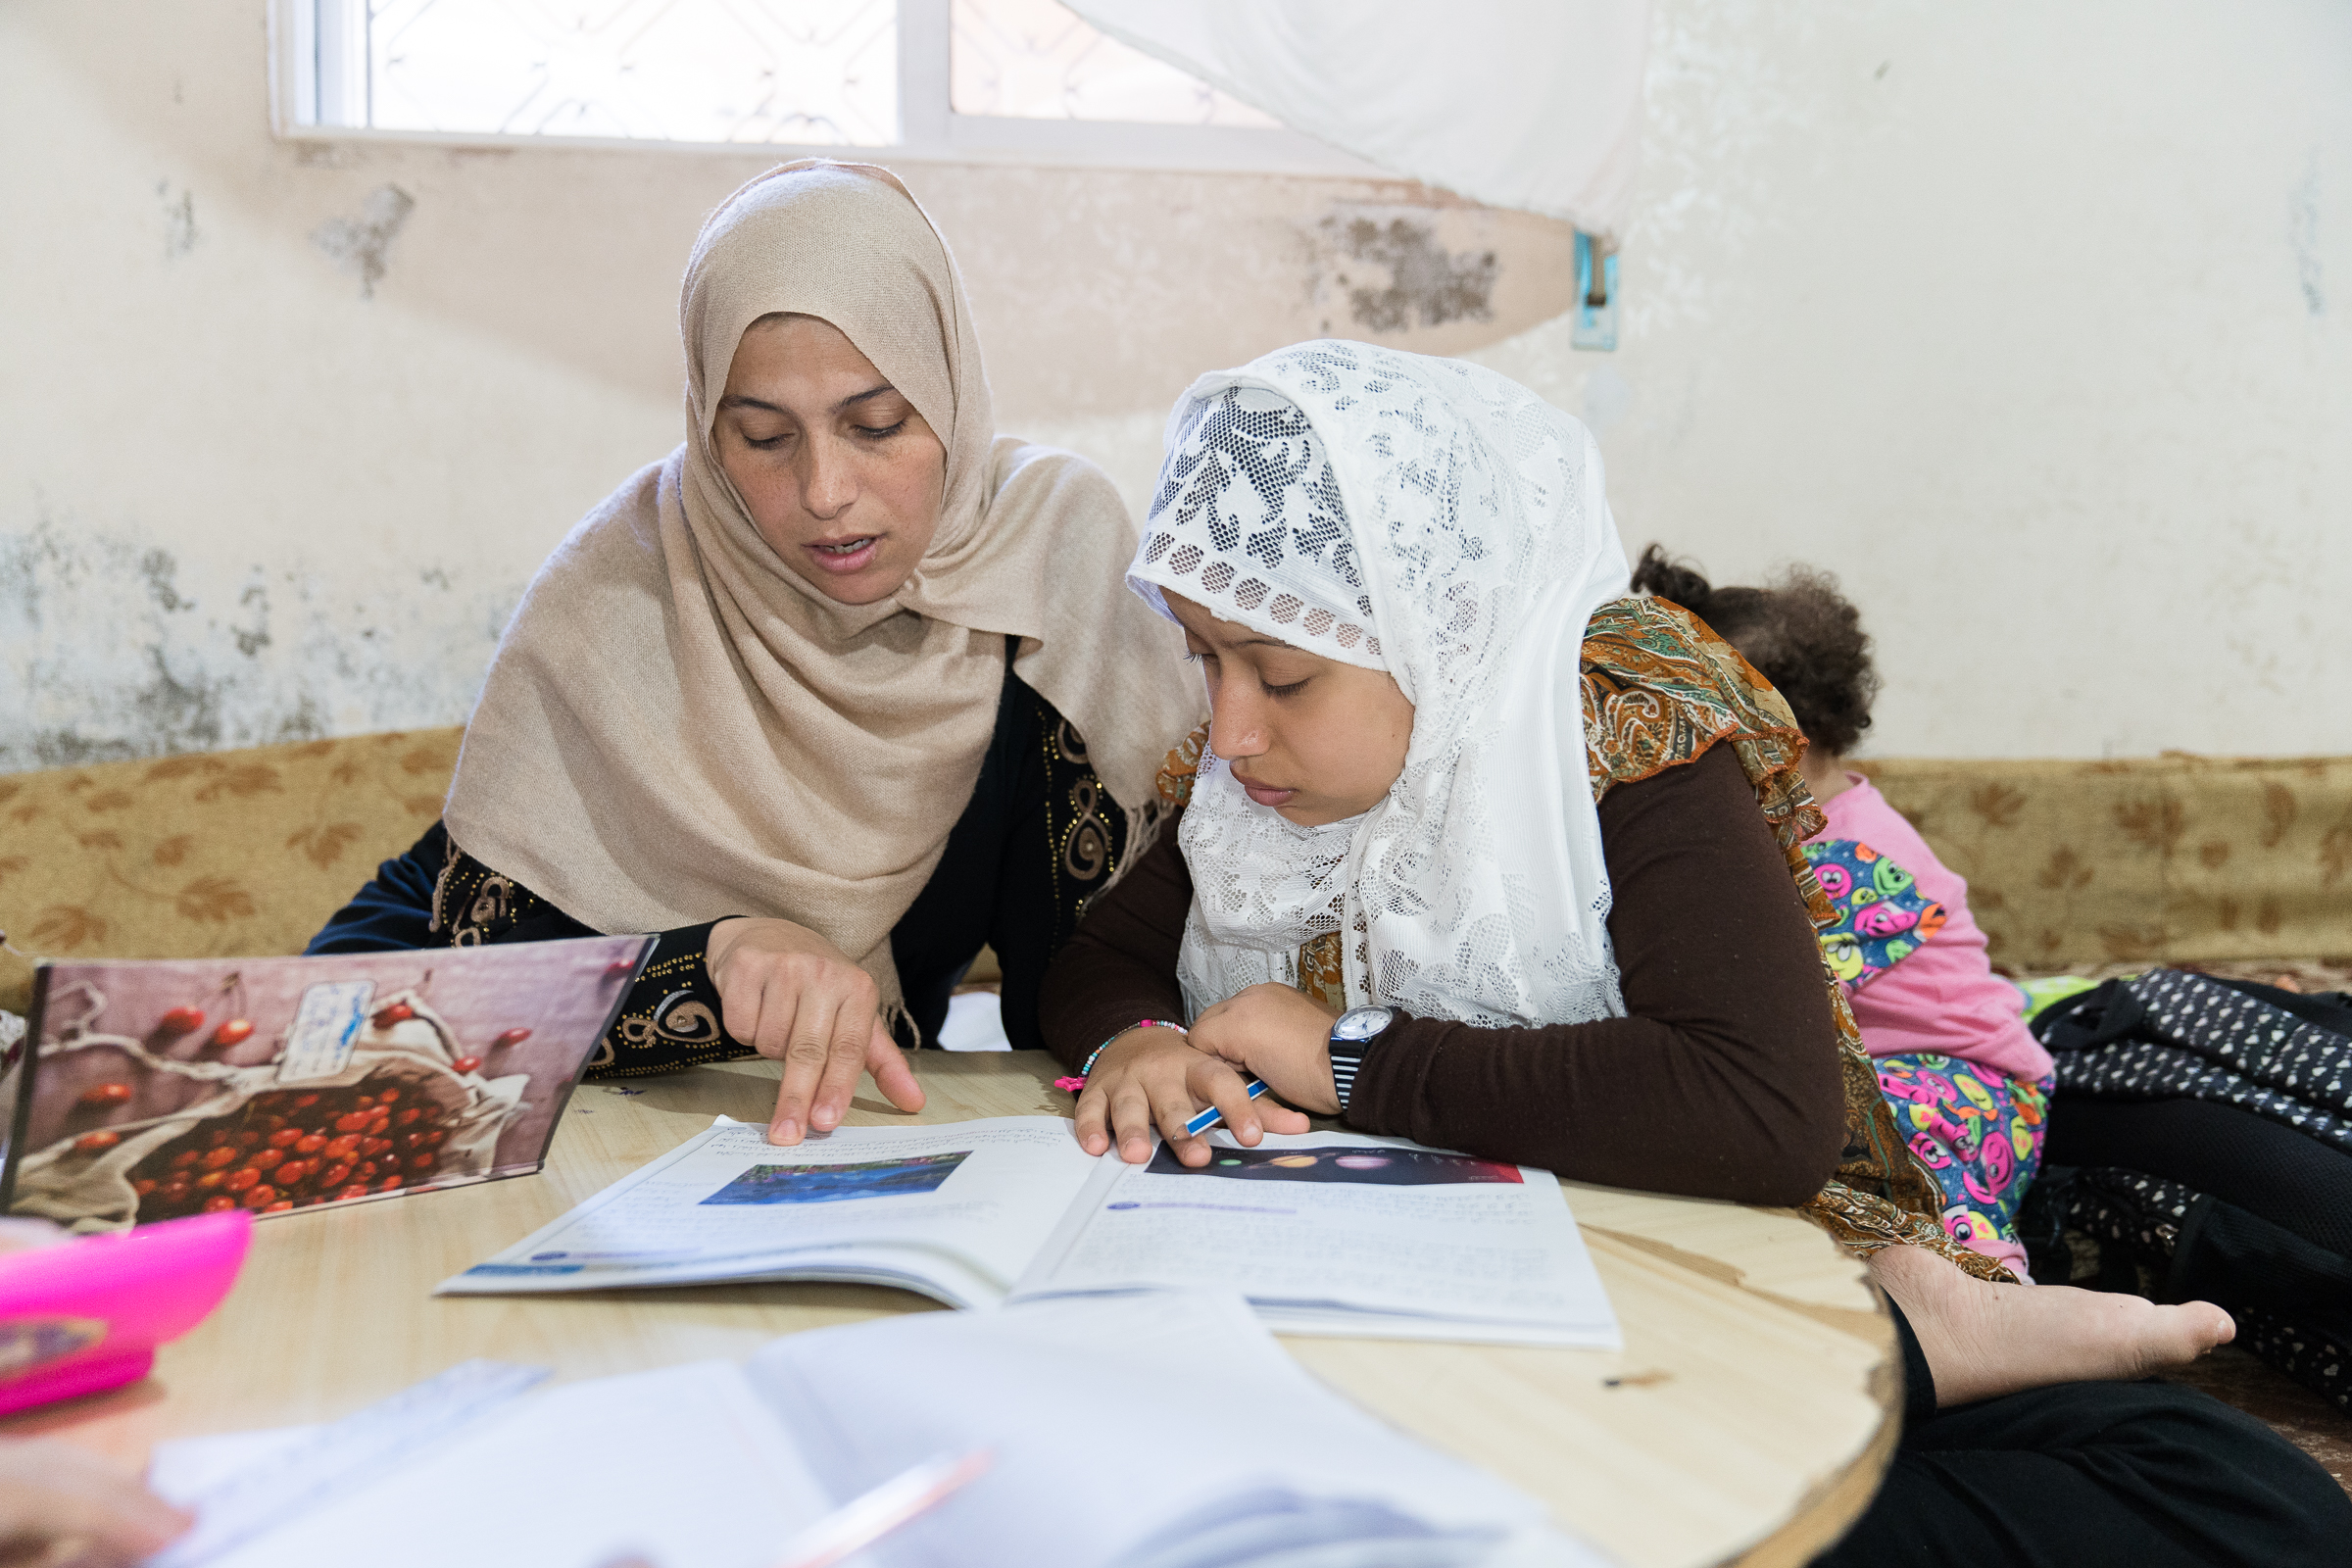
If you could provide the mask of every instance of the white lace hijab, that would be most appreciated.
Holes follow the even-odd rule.
[[[1348,821],[1303,829],[1251,801],[1213,757],[1204,757],[1180,835],[1195,886],[1178,970],[1191,1012],[1258,982],[1297,982],[1298,946],[1320,933],[1341,930],[1349,1003],[1384,1002],[1416,1014],[1494,1027],[1584,1021],[1625,1011],[1604,924],[1611,899],[1585,758],[1578,654],[1593,609],[1630,591],[1626,559],[1606,504],[1600,457],[1587,429],[1513,381],[1477,366],[1336,340],[1303,343],[1195,382],[1171,414],[1162,474],[1128,583],[1164,614],[1164,592],[1321,656],[1391,673],[1416,710],[1404,770],[1378,806]]]

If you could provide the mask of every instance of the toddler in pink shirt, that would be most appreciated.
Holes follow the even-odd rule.
[[[1714,588],[1693,570],[1674,564],[1653,544],[1634,572],[1634,587],[1672,600],[1705,620],[1784,694],[1809,743],[1802,768],[1829,824],[1804,850],[1839,919],[1821,933],[1825,956],[1844,985],[1865,1044],[1915,1155],[1935,1174],[1945,1196],[1945,1228],[1968,1247],[2003,1262],[2021,1282],[2031,1281],[2014,1217],[2038,1166],[2053,1074],[2051,1059],[2024,1024],[2017,990],[1990,970],[1984,938],[1968,911],[1965,882],[1943,865],[1914,828],[1843,760],[1870,723],[1869,709],[1879,684],[1857,612],[1827,574],[1797,568],[1774,588]]]
[[[1837,782],[1813,786],[1829,823],[1815,845],[1857,844],[1876,851],[1914,879],[1919,898],[1941,911],[1942,918],[1902,960],[1870,973],[1860,953],[1842,959],[1834,936],[1830,955],[1840,970],[1866,1049],[1875,1058],[1926,1053],[1964,1060],[2027,1082],[2039,1082],[2054,1071],[2050,1056],[2025,1024],[2017,988],[1991,971],[1984,937],[1968,911],[1965,881],[1942,864],[1908,820],[1888,805],[1867,777],[1844,770],[1842,758],[1824,759]],[[1817,877],[1829,858],[1815,855]]]

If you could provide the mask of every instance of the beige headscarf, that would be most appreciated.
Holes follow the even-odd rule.
[[[466,735],[444,818],[457,846],[601,932],[654,931],[738,914],[779,916],[815,929],[874,975],[893,1006],[901,997],[888,936],[926,882],[974,788],[1002,691],[1008,634],[1022,639],[1014,668],[1082,734],[1099,776],[1129,812],[1129,861],[1149,843],[1154,773],[1168,746],[1198,721],[1202,696],[1181,665],[1181,636],[1122,587],[1137,532],[1109,479],[1079,457],[999,437],[965,294],[947,245],[902,183],[884,169],[809,160],[773,170],[732,195],[705,223],[683,281],[687,442],[634,476],[568,534],[532,582],[502,643]],[[711,423],[742,333],[761,316],[789,311],[832,322],[913,405],[947,448],[943,510],[928,553],[896,596],[865,608],[836,605],[789,568],[760,537],[710,449]]]

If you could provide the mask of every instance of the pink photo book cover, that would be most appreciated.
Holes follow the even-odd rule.
[[[294,957],[54,962],[40,968],[30,1031],[16,1069],[0,1207],[87,1234],[231,1208],[267,1217],[539,1171],[564,1104],[613,1019],[653,939],[625,936],[501,946]]]

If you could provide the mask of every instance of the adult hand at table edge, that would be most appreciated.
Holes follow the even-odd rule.
[[[797,1145],[807,1130],[829,1131],[842,1122],[860,1073],[870,1070],[883,1095],[902,1110],[920,1110],[925,1099],[879,1015],[879,989],[873,979],[821,935],[791,921],[738,916],[712,926],[705,963],[721,998],[724,1032],[761,1056],[782,1062],[782,1079],[767,1138],[776,1145]]]
[[[0,1562],[47,1562],[61,1544],[79,1541],[88,1548],[73,1559],[76,1564],[132,1563],[153,1554],[192,1526],[193,1516],[155,1497],[139,1481],[94,1454],[57,1439],[0,1440]]]
[[[1211,1154],[1207,1141],[1185,1133],[1185,1122],[1201,1107],[1215,1104],[1235,1138],[1245,1146],[1256,1146],[1266,1130],[1291,1134],[1309,1130],[1306,1116],[1286,1106],[1249,1100],[1245,1083],[1230,1065],[1193,1048],[1182,1034],[1161,1027],[1137,1027],[1118,1035],[1100,1052],[1077,1103],[1073,1130],[1086,1152],[1099,1155],[1116,1147],[1123,1161],[1140,1164],[1151,1157],[1151,1132],[1154,1122],[1181,1163],[1196,1168],[1206,1164]]]
[[[1335,1115],[1341,1110],[1331,1068],[1329,1039],[1336,1012],[1293,986],[1272,982],[1253,985],[1201,1010],[1192,1023],[1192,1047],[1254,1074],[1290,1103],[1318,1114]]]

